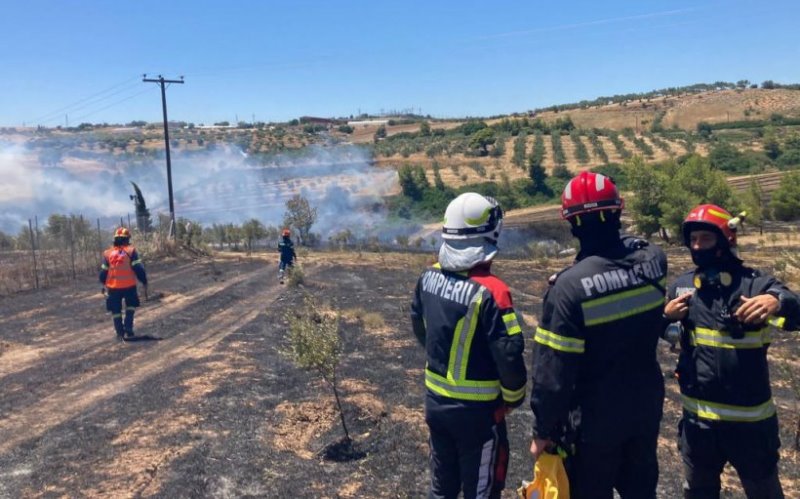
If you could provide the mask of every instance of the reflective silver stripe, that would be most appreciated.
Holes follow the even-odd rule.
[[[651,285],[633,289],[585,302],[582,305],[585,326],[591,326],[610,322],[635,315],[663,305],[664,301],[663,293]]]
[[[496,424],[492,428],[492,438],[484,443],[481,453],[481,458],[478,473],[478,480],[476,490],[476,499],[481,498],[489,498],[492,491],[492,487],[494,480],[494,461],[497,453],[496,448],[499,438],[497,431]]]
[[[139,258],[131,263],[131,266],[139,265],[142,264],[141,260]]]
[[[462,362],[466,366],[464,356],[470,354],[467,351],[467,343],[471,343],[472,335],[473,321],[477,321],[478,309],[482,300],[482,295],[486,288],[479,286],[477,292],[473,296],[469,304],[460,329],[455,332],[458,337],[453,340],[458,342],[454,360],[452,372],[454,379],[459,380],[465,376],[461,371]]]
[[[584,353],[585,349],[585,341],[581,339],[562,336],[537,326],[534,338],[536,342],[550,347],[557,350],[574,353]]]
[[[704,419],[722,421],[749,422],[759,421],[771,417],[776,413],[776,409],[773,400],[771,399],[764,403],[757,406],[738,406],[718,403],[696,399],[681,394],[684,409],[695,414],[700,418]]]

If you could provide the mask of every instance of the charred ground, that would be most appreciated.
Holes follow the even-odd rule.
[[[150,265],[151,291],[161,298],[144,304],[137,317],[137,332],[163,338],[160,342],[116,343],[95,280],[87,276],[75,284],[1,298],[0,333],[0,497],[110,496],[114,497],[422,497],[427,491],[427,432],[422,411],[424,356],[410,332],[407,318],[410,296],[419,271],[432,261],[431,254],[313,253],[302,257],[307,283],[300,287],[279,286],[273,259],[225,255],[186,261],[169,260]],[[282,353],[287,347],[287,314],[301,309],[305,292],[341,314],[345,350],[340,371],[344,410],[357,448],[367,454],[363,459],[341,463],[323,460],[319,453],[342,435],[331,392],[319,379],[294,367]],[[788,498],[800,494],[797,483],[800,460],[793,446],[797,417],[798,336],[781,333],[773,346],[773,379],[782,425],[782,478]],[[569,263],[565,260],[499,260],[494,269],[510,283],[517,307],[530,330],[536,319],[548,275]],[[674,441],[679,409],[676,383],[669,378],[659,455],[662,473],[658,497],[678,497],[681,473]],[[531,461],[528,456],[530,411],[524,406],[509,417],[512,459],[506,496],[512,497],[511,487],[530,474]],[[670,371],[675,358],[664,346],[660,352],[664,371]],[[728,497],[742,497],[735,480],[728,473]],[[674,268],[686,267],[683,254],[671,262]]]

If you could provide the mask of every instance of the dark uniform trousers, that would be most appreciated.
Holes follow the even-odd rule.
[[[107,289],[106,309],[112,314],[114,326],[116,333],[121,336],[126,332],[132,332],[134,319],[135,308],[140,306],[140,301],[137,292],[136,286],[128,288],[120,289]],[[125,305],[124,325],[122,315],[122,303],[124,299]]]
[[[505,409],[500,401],[472,404],[468,407],[428,392],[426,396],[426,422],[430,431],[430,456],[433,479],[428,499],[453,499],[457,497],[463,483],[463,499],[490,498],[499,498],[505,483],[509,454],[509,448],[505,418]]]
[[[613,499],[613,489],[617,490],[623,499],[655,499],[655,491],[659,476],[657,457],[657,448],[658,432],[628,438],[621,443],[605,444],[578,443],[577,451],[566,460],[565,465],[570,482],[571,499]]]
[[[719,478],[727,461],[736,469],[748,499],[783,499],[783,495],[777,473],[778,451],[780,444],[777,417],[773,416],[765,420],[756,422],[728,422],[708,424],[699,424],[692,418],[685,415],[679,426],[679,446],[683,459],[686,481],[684,485],[684,497],[694,499],[719,498],[721,485]]]

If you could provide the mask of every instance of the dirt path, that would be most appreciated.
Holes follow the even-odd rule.
[[[0,385],[2,416],[0,420],[0,497],[17,496],[11,491],[25,491],[31,494],[72,490],[49,485],[39,490],[20,486],[31,475],[47,475],[49,464],[37,469],[26,453],[64,440],[62,453],[89,451],[93,446],[91,440],[65,429],[115,404],[114,399],[150,389],[165,373],[176,372],[193,362],[208,363],[221,341],[251,325],[283,291],[275,279],[275,267],[256,260],[214,262],[210,260],[176,267],[168,266],[152,271],[151,292],[161,292],[164,297],[160,301],[145,303],[137,317],[137,333],[164,338],[160,341],[122,343],[115,341],[108,315],[102,309],[96,283],[88,278],[68,287],[29,294],[3,304],[4,312],[0,321]],[[155,406],[130,408],[137,412],[147,409],[173,413],[172,421],[185,419],[183,426],[196,422],[192,416],[175,410],[168,398]],[[158,447],[161,462],[175,449]],[[45,449],[41,457],[52,462],[56,458]],[[114,489],[127,495],[133,490],[123,487]],[[218,372],[230,371],[230,366],[222,365]],[[202,385],[202,378],[189,378]]]

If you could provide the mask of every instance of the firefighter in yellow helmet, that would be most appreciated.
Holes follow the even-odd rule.
[[[130,231],[124,227],[120,227],[115,231],[113,245],[104,251],[99,279],[106,289],[106,308],[112,315],[115,332],[118,340],[134,337],[134,316],[135,310],[140,304],[136,286],[137,278],[147,290],[147,277],[144,267],[135,247],[130,244]]]

